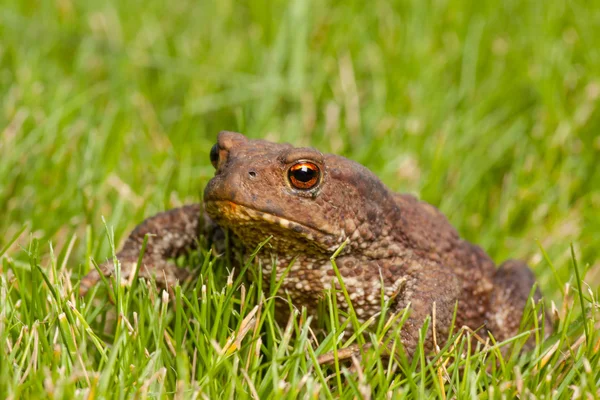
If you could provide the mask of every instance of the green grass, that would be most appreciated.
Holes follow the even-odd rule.
[[[311,0],[234,2],[46,1],[5,0],[0,6],[0,353],[0,398],[86,398],[160,397],[239,398],[271,397],[380,398],[390,394],[408,397],[488,398],[600,396],[600,338],[599,331],[600,161],[600,7],[595,2],[489,1],[319,1]],[[198,200],[213,171],[207,155],[219,129],[239,130],[250,136],[313,146],[353,158],[373,169],[393,190],[414,192],[443,210],[464,237],[481,245],[499,262],[510,257],[527,259],[536,273],[548,307],[557,310],[557,334],[528,354],[501,356],[494,345],[466,351],[459,336],[435,358],[419,357],[395,371],[371,349],[357,366],[319,367],[314,358],[345,342],[337,339],[335,314],[327,318],[325,333],[309,331],[303,311],[285,327],[274,323],[269,288],[262,288],[249,272],[245,281],[229,281],[224,263],[201,250],[194,258],[203,275],[196,285],[178,290],[167,305],[159,293],[142,285],[133,291],[118,289],[113,305],[101,289],[90,303],[77,298],[73,290],[79,276],[112,254],[102,217],[118,245],[138,222],[158,211]],[[357,340],[376,343],[386,327],[381,323]]]

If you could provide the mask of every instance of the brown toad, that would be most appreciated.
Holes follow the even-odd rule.
[[[217,172],[205,188],[203,205],[191,205],[161,213],[146,220],[133,231],[117,256],[121,262],[123,279],[127,279],[136,264],[145,234],[152,233],[139,276],[155,275],[158,282],[167,285],[187,277],[189,273],[170,264],[169,259],[196,246],[199,234],[223,239],[222,228],[232,232],[235,248],[249,254],[267,237],[273,236],[257,256],[265,278],[268,282],[274,265],[278,279],[292,262],[280,290],[283,297],[289,295],[296,307],[305,306],[310,313],[316,311],[318,301],[336,279],[330,257],[345,242],[336,262],[359,320],[364,321],[381,311],[381,295],[391,303],[391,312],[401,312],[410,304],[410,315],[401,332],[402,341],[409,355],[413,353],[418,341],[419,328],[435,307],[435,325],[439,342],[446,337],[458,301],[456,325],[478,329],[483,338],[489,330],[499,342],[517,333],[523,311],[535,279],[529,268],[520,261],[507,261],[498,268],[481,248],[461,239],[456,231],[436,208],[409,195],[393,193],[370,171],[362,165],[337,155],[323,154],[315,149],[248,139],[239,133],[221,132],[209,156]],[[94,270],[81,281],[82,293],[98,282],[99,276]],[[112,261],[103,264],[103,272],[108,276],[113,270]],[[348,308],[341,293],[338,300],[341,307]],[[425,345],[430,349],[432,344],[430,334]],[[534,297],[539,300],[540,294],[537,290]]]

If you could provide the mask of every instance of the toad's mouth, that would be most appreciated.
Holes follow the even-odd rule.
[[[295,236],[299,236],[305,239],[319,243],[326,248],[330,247],[329,243],[336,235],[330,230],[325,227],[317,227],[298,222],[272,213],[259,210],[246,205],[241,204],[228,200],[207,200],[205,203],[205,210],[214,220],[235,232],[242,237],[247,237],[251,230],[255,230],[257,234],[262,234],[273,235],[275,240],[280,234],[286,237]],[[257,235],[253,234],[249,236],[255,237]]]

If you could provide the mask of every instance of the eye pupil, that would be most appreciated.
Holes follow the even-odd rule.
[[[309,168],[310,167],[305,166],[301,166],[300,168],[294,171],[294,176],[296,180],[303,182],[308,182],[312,179],[317,176],[317,171]]]
[[[291,167],[289,171],[289,180],[292,186],[297,189],[306,190],[310,189],[316,186],[319,182],[320,174],[320,170],[318,166],[310,162],[300,162]]]
[[[210,161],[214,168],[217,168],[219,159],[219,149],[217,144],[216,144],[214,145],[213,145],[210,151]]]

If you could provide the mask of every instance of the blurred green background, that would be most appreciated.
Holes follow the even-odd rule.
[[[74,235],[78,235],[69,261],[84,263],[86,246],[99,261],[110,255],[102,220],[103,215],[120,241],[141,219],[163,209],[199,200],[204,185],[214,172],[207,156],[219,130],[238,130],[252,137],[313,146],[350,157],[372,168],[393,190],[413,192],[442,209],[465,237],[483,246],[498,261],[511,257],[527,259],[540,279],[543,290],[557,301],[559,288],[572,274],[569,245],[573,242],[579,262],[592,268],[586,281],[594,286],[600,284],[600,212],[600,174],[596,167],[600,154],[600,9],[585,2],[498,1],[470,2],[465,0],[411,1],[214,1],[3,1],[0,8],[0,248],[27,223],[28,231],[17,243],[25,248],[31,237],[40,238],[46,255],[51,245],[62,253]],[[559,270],[557,280],[542,255],[538,241]],[[18,261],[28,257],[16,244],[7,254]]]

